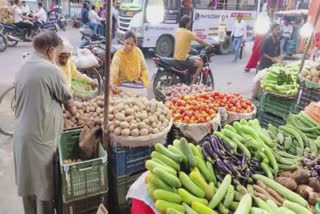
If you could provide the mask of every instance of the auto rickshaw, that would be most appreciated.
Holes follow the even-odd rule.
[[[283,47],[283,52],[285,52],[281,54],[285,54],[289,56],[299,53],[300,39],[300,35],[299,33],[300,29],[307,19],[308,15],[308,10],[301,9],[299,10],[279,11],[275,13],[276,17],[276,21],[280,24],[282,24],[284,20],[285,17],[289,19],[291,25],[292,23],[293,27],[293,31],[289,40],[286,40]]]

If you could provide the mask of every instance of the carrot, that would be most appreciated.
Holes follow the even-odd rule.
[[[262,195],[268,196],[269,199],[272,199],[275,203],[276,201],[277,206],[279,204],[281,205],[283,202],[284,201],[282,197],[280,195],[280,201],[279,199],[278,201],[279,197],[275,197],[266,190],[267,188],[272,189],[268,187],[264,188],[260,187],[262,186],[257,185],[253,185],[254,190],[259,193],[264,194]]]

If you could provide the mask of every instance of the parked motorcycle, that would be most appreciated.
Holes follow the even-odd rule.
[[[3,34],[3,32],[2,34],[4,28],[2,24],[0,22],[0,52],[4,52],[7,48],[8,47],[8,43],[6,38]]]
[[[81,37],[81,43],[79,47],[79,48],[83,48],[93,42],[98,43],[105,44],[105,37],[104,37],[100,35],[94,34],[92,29],[90,27],[86,26],[85,26],[80,29]]]
[[[187,85],[190,85],[193,78],[195,71],[195,67],[189,67],[183,66],[174,59],[157,56],[153,58],[153,60],[157,67],[157,71],[154,78],[153,85],[153,91],[156,93],[157,90],[174,85],[179,83],[183,83]],[[192,49],[188,55],[195,56],[199,56],[203,62],[203,68],[198,80],[196,84],[201,84],[206,85],[214,89],[214,79],[209,65],[211,56],[213,55],[211,48],[206,47],[204,48],[202,47],[198,49]]]

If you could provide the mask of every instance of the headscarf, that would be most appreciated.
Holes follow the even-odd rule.
[[[58,54],[67,53],[72,54],[73,50],[73,47],[68,40],[64,40],[63,39],[62,44],[60,44],[57,51],[58,51]]]

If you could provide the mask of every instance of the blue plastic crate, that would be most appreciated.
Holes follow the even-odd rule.
[[[111,168],[111,169],[116,176],[128,176],[133,174],[137,172],[145,170],[145,161],[149,159],[150,159],[151,153],[154,149],[154,147],[127,147],[119,145],[112,147],[111,156],[112,158],[109,163]]]

